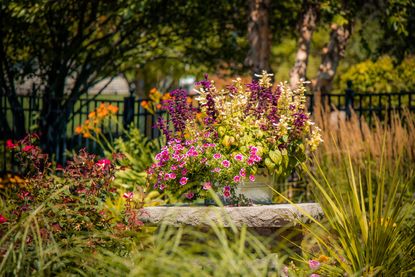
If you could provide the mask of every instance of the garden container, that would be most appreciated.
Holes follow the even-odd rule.
[[[239,184],[238,185],[236,190],[236,194],[240,194],[244,195],[247,199],[251,200],[255,204],[271,204],[272,202],[273,194],[272,187],[274,187],[273,178],[267,174],[265,169],[259,169],[257,174],[255,176],[255,181],[246,181]]]

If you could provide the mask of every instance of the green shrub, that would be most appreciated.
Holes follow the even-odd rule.
[[[147,175],[146,171],[154,161],[154,155],[160,151],[162,142],[161,143],[162,138],[151,140],[144,136],[138,128],[131,126],[129,130],[124,133],[126,133],[125,137],[115,138],[113,152],[121,154],[123,158],[119,161],[119,165],[123,166],[123,170],[117,171],[115,182],[123,187],[130,189],[140,186],[145,186]],[[110,152],[109,156],[113,154]]]
[[[349,68],[341,77],[341,82],[344,91],[347,81],[350,80],[353,82],[353,89],[357,92],[365,93],[366,92],[374,93],[389,92],[410,91],[415,88],[415,80],[413,77],[415,74],[415,57],[411,56],[406,57],[399,65],[395,66],[395,61],[389,56],[383,56],[374,62],[371,60],[364,61]]]

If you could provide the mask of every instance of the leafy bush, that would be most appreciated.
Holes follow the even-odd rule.
[[[341,77],[341,83],[344,87],[349,79],[353,82],[353,89],[357,92],[367,92],[374,93],[387,92],[412,91],[415,87],[415,81],[413,77],[415,74],[415,57],[411,56],[406,57],[399,65],[395,66],[395,61],[389,56],[383,56],[374,62],[370,60],[365,61],[350,67]]]
[[[147,175],[146,171],[154,161],[154,157],[161,149],[162,138],[151,140],[144,136],[139,129],[131,125],[129,130],[125,132],[125,136],[115,139],[114,144],[113,152],[121,153],[123,158],[119,159],[118,163],[124,170],[117,171],[115,175],[116,177],[115,183],[125,188],[130,190],[139,186],[145,187]]]

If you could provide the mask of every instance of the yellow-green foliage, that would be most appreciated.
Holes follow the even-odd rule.
[[[402,62],[396,69],[399,76],[401,83],[403,91],[404,90],[410,91],[415,89],[415,56],[410,56],[406,58],[402,61]]]
[[[391,92],[408,91],[415,88],[415,81],[413,77],[415,74],[415,57],[411,56],[406,57],[399,65],[395,66],[395,60],[389,56],[382,56],[376,61],[367,60],[351,67],[346,73],[341,76],[341,85],[346,86],[347,79],[353,81],[353,87],[356,92]]]

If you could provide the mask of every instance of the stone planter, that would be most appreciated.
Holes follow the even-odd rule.
[[[255,181],[253,182],[248,181],[242,183],[238,185],[236,190],[236,194],[240,194],[244,195],[247,199],[251,200],[255,204],[271,204],[272,202],[273,192],[272,187],[274,187],[273,178],[266,175],[264,169],[258,173],[260,174],[255,175]]]

